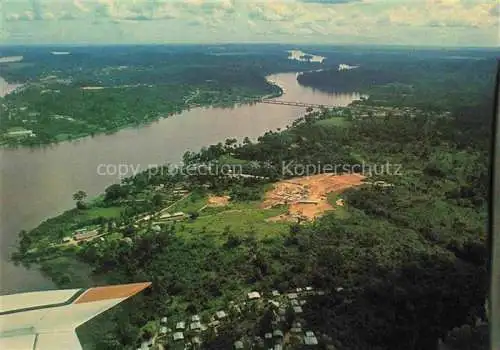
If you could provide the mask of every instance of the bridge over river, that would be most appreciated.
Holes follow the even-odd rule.
[[[302,107],[321,108],[334,108],[339,106],[327,105],[317,104],[301,102],[291,101],[287,101],[268,99],[263,99],[256,102],[262,103],[271,104],[283,105],[296,106]]]

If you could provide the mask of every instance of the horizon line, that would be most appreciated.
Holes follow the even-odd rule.
[[[488,46],[458,45],[445,45],[403,44],[378,44],[356,43],[308,43],[286,42],[179,42],[157,43],[153,42],[145,43],[134,42],[126,43],[116,43],[112,42],[108,43],[101,43],[0,43],[0,47],[45,47],[49,46],[72,47],[110,46],[217,46],[240,45],[264,45],[287,46],[300,46],[305,47],[309,46],[332,47],[389,47],[393,48],[397,47],[406,48],[418,48],[441,49],[495,49],[500,50],[497,45]]]

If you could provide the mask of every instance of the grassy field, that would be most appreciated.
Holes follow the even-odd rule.
[[[349,122],[348,120],[343,117],[331,117],[333,118],[324,119],[317,121],[316,124],[319,125],[327,127],[344,127],[348,126]]]
[[[177,212],[181,212],[188,213],[197,212],[206,204],[207,198],[206,196],[202,196],[194,193],[178,201],[168,209],[168,212],[173,213]]]
[[[287,209],[284,207],[269,209],[259,209],[260,202],[230,202],[227,206],[221,207],[208,207],[201,211],[199,216],[196,220],[183,222],[181,225],[182,230],[181,234],[187,238],[193,238],[202,235],[209,235],[214,238],[220,243],[224,243],[227,239],[228,234],[239,234],[243,233],[254,234],[257,239],[264,239],[280,235],[288,230],[289,223],[267,222],[265,219],[285,213]],[[200,199],[192,204],[192,206],[202,206],[207,202]]]

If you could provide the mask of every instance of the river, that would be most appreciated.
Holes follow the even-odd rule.
[[[1,195],[0,214],[1,245],[0,249],[1,267],[0,294],[51,289],[55,286],[36,269],[29,270],[11,263],[8,256],[16,249],[18,231],[23,229],[30,230],[42,221],[56,215],[73,206],[72,194],[80,189],[86,191],[90,197],[101,193],[108,185],[119,182],[119,176],[111,174],[113,169],[121,164],[146,169],[150,164],[177,163],[186,150],[197,151],[202,147],[230,138],[241,140],[246,136],[255,139],[267,131],[285,127],[305,113],[305,108],[301,107],[265,104],[239,106],[232,108],[195,108],[139,128],[128,128],[111,135],[100,135],[38,149],[0,149],[0,191]],[[344,106],[361,97],[358,93],[329,94],[298,85],[295,73],[269,75],[268,79],[284,88],[284,94],[278,99],[311,103]],[[109,165],[109,175],[98,175],[100,164]]]

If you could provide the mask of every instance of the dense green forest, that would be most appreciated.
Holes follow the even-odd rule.
[[[460,101],[460,108],[467,106],[476,106],[479,101],[489,103],[489,93],[494,78],[491,73],[495,68],[495,60],[491,59],[469,60],[455,60],[438,58],[426,59],[419,59],[403,57],[401,58],[377,62],[373,61],[367,62],[355,69],[339,71],[336,67],[331,69],[319,72],[307,72],[298,76],[298,80],[301,84],[329,92],[358,91],[369,95],[372,102],[378,105],[397,106],[413,106],[446,110],[450,110],[457,107],[455,102]]]
[[[382,105],[396,106],[393,111],[374,117],[360,117],[356,105],[346,113],[333,110],[312,111],[284,131],[266,133],[255,142],[231,140],[183,156],[185,165],[240,163],[247,173],[258,177],[238,177],[160,172],[145,172],[108,188],[101,197],[86,201],[83,196],[75,196],[76,208],[46,221],[30,232],[21,232],[20,251],[14,255],[15,261],[38,264],[60,287],[78,287],[95,284],[153,281],[151,288],[77,330],[87,349],[134,349],[153,334],[148,324],[164,316],[177,320],[194,313],[205,315],[227,306],[230,301],[251,290],[287,292],[291,289],[310,285],[325,291],[325,295],[314,297],[304,308],[304,317],[308,325],[323,335],[319,345],[333,344],[337,349],[424,350],[436,348],[439,339],[445,339],[447,349],[487,349],[487,341],[483,322],[487,322],[484,306],[487,295],[487,252],[485,247],[489,180],[489,144],[494,69],[482,79],[469,78],[470,85],[454,85],[459,74],[444,87],[430,82],[428,75],[417,69],[411,74],[412,84],[419,87],[405,105],[419,107],[415,110],[400,109],[402,93],[389,93],[382,102],[372,98],[357,104],[367,108]],[[394,186],[367,185],[342,193],[346,207],[326,214],[316,221],[297,224],[270,222],[265,219],[287,211],[282,205],[265,211],[259,205],[264,192],[277,180],[288,176],[282,172],[282,163],[291,161],[304,164],[401,164],[402,174],[374,174],[369,181],[381,180]],[[263,322],[258,319],[253,325],[235,319],[202,345],[206,349],[228,349],[244,334],[254,334]],[[135,226],[137,216],[153,212],[169,204],[188,214],[188,220],[156,226],[151,222]],[[106,234],[106,239],[69,246],[53,246],[80,227],[92,227]],[[228,195],[231,199],[226,208],[201,209],[210,195]],[[429,96],[439,96],[443,89],[451,91],[446,109],[450,114],[442,113],[443,105],[429,103]],[[192,193],[186,200],[172,195],[178,186]],[[478,98],[473,101],[460,98],[470,90]],[[466,74],[482,76],[484,67]]]

